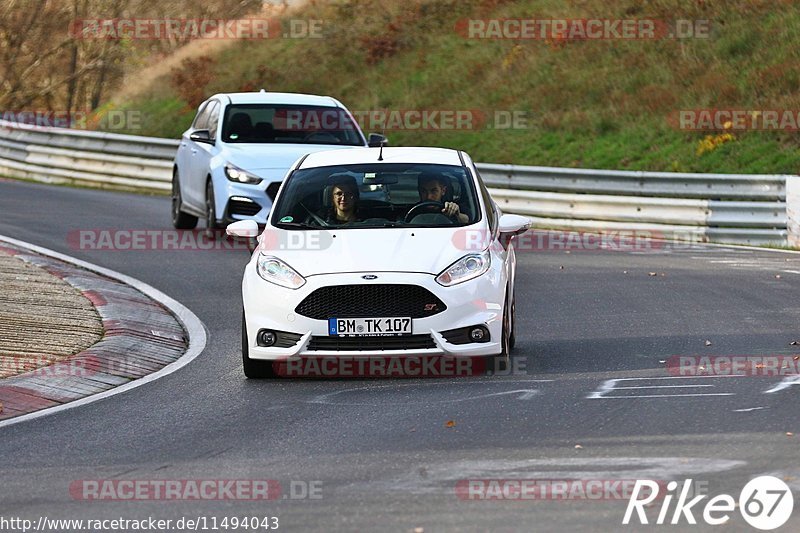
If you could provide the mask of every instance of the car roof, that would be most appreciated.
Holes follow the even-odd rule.
[[[324,96],[295,93],[267,92],[255,92],[221,93],[213,96],[224,99],[228,98],[232,104],[256,104],[260,103],[275,104],[285,104],[308,105],[331,107],[343,107],[339,101],[329,96]]]
[[[404,163],[437,164],[462,166],[462,161],[457,150],[441,148],[423,147],[383,147],[382,161],[377,161],[381,148],[356,148],[340,150],[330,150],[311,153],[304,159],[298,169],[313,168],[317,167],[343,165],[373,163]]]

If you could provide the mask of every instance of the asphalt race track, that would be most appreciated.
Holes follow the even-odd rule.
[[[800,389],[777,377],[682,378],[670,375],[664,362],[674,355],[790,355],[800,352],[791,342],[800,339],[800,254],[716,247],[664,248],[635,251],[518,251],[517,358],[525,369],[511,375],[454,379],[366,379],[254,381],[243,378],[240,361],[241,273],[247,258],[245,252],[197,251],[98,251],[77,249],[67,242],[70,231],[85,229],[170,229],[168,198],[0,181],[0,234],[43,246],[140,279],[184,304],[205,323],[210,337],[206,350],[194,361],[174,374],[103,401],[0,429],[0,515],[32,518],[177,518],[278,516],[281,530],[426,531],[639,531],[653,527],[621,525],[628,500],[471,501],[458,498],[455,487],[466,479],[651,479],[701,482],[709,494],[738,494],[749,479],[767,473],[781,477],[800,495]],[[288,497],[270,501],[83,501],[69,492],[74,482],[113,478],[144,480],[277,479]],[[691,526],[684,520],[670,531],[750,530],[737,512],[726,527]],[[800,530],[797,502],[793,518],[782,530]],[[319,498],[303,497],[309,486]]]

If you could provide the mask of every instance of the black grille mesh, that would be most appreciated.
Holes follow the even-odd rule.
[[[390,337],[347,337],[325,336],[311,336],[307,350],[312,351],[322,351],[326,350],[343,351],[372,350],[405,350],[435,348],[436,346],[430,334],[411,335]]]
[[[433,294],[423,287],[415,285],[383,284],[366,284],[362,285],[329,286],[317,289],[303,300],[295,310],[298,314],[314,319],[325,320],[331,318],[407,317],[420,318],[432,316],[445,310],[446,306]]]
[[[229,203],[229,211],[230,215],[235,215],[254,216],[261,210],[261,206],[257,203],[247,202],[239,200],[231,200]]]

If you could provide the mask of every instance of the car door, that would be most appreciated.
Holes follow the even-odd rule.
[[[207,128],[211,100],[200,106],[198,113],[189,130],[183,135],[179,149],[178,162],[178,167],[180,175],[182,195],[184,204],[196,211],[203,209],[204,193],[204,183],[198,186],[196,157],[200,144],[190,138],[191,134],[199,129]]]
[[[215,156],[218,150],[215,144],[203,142],[195,142],[196,150],[192,155],[192,180],[198,194],[197,200],[201,208],[205,210],[206,182],[210,172],[211,159]],[[197,129],[208,129],[212,140],[216,141],[216,133],[219,116],[220,106],[218,100],[210,100],[207,109],[207,113],[203,125]]]

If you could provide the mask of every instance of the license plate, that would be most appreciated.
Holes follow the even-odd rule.
[[[410,335],[412,332],[412,319],[405,317],[394,317],[390,318],[329,318],[329,336],[389,336]]]

